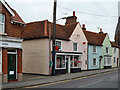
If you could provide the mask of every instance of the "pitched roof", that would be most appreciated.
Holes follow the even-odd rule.
[[[49,22],[48,20],[44,20],[44,21],[40,21],[28,23],[26,25],[23,35],[24,40],[31,39],[35,39],[40,38],[49,37],[49,25],[51,25],[51,36],[53,32],[52,33],[53,27],[53,23]],[[65,40],[69,40],[69,39],[73,32],[75,28],[78,23],[71,23],[73,24],[65,25],[56,24],[56,38],[58,39]],[[46,28],[48,29],[45,29],[45,23],[46,25],[45,21],[48,22],[47,23],[47,27]],[[46,32],[47,34],[48,35],[45,34]]]
[[[11,8],[12,10],[15,14],[15,16],[12,16],[11,20],[14,21],[25,24],[25,23],[15,10]]]
[[[107,34],[108,33],[99,33],[101,34],[97,33],[84,30],[83,31],[88,41],[88,44],[97,45],[102,45],[103,42]]]
[[[116,29],[115,35],[116,37],[119,31],[120,33],[120,18],[119,16],[118,23]]]
[[[120,46],[118,46],[115,42],[111,42],[112,47],[115,47],[120,48]]]
[[[18,14],[15,10],[10,7],[8,3],[4,0],[1,0],[2,3],[5,7],[10,13],[12,15],[11,20],[12,21],[13,21],[25,24],[25,23]]]

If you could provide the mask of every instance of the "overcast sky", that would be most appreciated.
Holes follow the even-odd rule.
[[[73,13],[73,11],[76,11],[76,15],[78,19],[76,20],[80,22],[80,24],[86,24],[86,26],[87,30],[92,31],[99,32],[98,28],[97,27],[103,28],[103,32],[108,33],[111,40],[113,41],[114,39],[114,35],[118,19],[118,1],[120,0],[58,0],[57,7],[57,19],[62,18],[60,17],[64,17],[71,16]],[[52,22],[53,20],[53,0],[6,0],[11,7],[17,11],[23,20],[27,23],[29,22],[40,21],[47,19]],[[65,24],[65,20],[60,20],[56,23],[62,24]]]

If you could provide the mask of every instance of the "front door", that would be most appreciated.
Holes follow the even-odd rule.
[[[70,57],[66,57],[66,73],[70,73]]]
[[[117,67],[119,67],[119,58],[117,58]]]
[[[16,80],[16,54],[8,54],[8,81]]]

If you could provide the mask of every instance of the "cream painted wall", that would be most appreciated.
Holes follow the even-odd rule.
[[[119,48],[113,47],[112,48],[112,67],[117,67],[117,58],[119,58]],[[116,52],[114,52],[114,48],[116,48]],[[114,64],[114,56],[116,59]],[[119,67],[119,63],[118,61],[118,65]]]
[[[23,73],[30,73],[41,74],[48,75],[49,73],[49,43],[48,39],[36,39],[32,40],[29,40],[25,41],[21,44],[23,44]]]
[[[63,52],[64,51],[72,51],[73,53],[73,42],[77,42],[78,44],[78,52],[81,52],[82,54],[81,58],[82,64],[81,69],[83,70],[87,70],[87,64],[85,64],[85,61],[87,61],[87,44],[88,46],[87,42],[88,43],[83,31],[79,23],[78,23],[73,33],[70,38],[71,41],[67,42],[62,42],[63,47],[62,45]],[[83,44],[83,42],[86,42],[86,44]]]

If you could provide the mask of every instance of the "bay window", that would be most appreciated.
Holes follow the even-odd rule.
[[[105,57],[104,60],[104,65],[107,66],[108,66],[112,65],[112,61],[111,57]]]
[[[4,15],[0,13],[0,33],[4,33],[5,23],[5,16]]]

